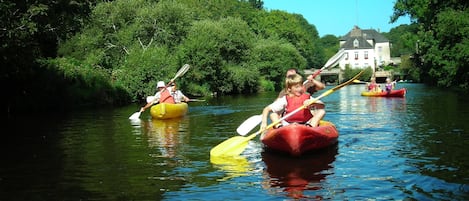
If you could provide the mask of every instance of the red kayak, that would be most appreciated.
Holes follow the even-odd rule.
[[[404,97],[406,93],[406,89],[404,88],[396,90],[391,90],[389,93],[385,91],[375,92],[370,91],[365,91],[361,93],[362,96],[379,97]]]
[[[300,124],[292,124],[275,129],[269,129],[261,139],[261,141],[267,149],[269,149],[281,152],[287,153],[293,156],[298,156],[306,152],[321,149],[337,143],[338,139],[338,132],[334,124],[330,122],[322,120],[319,127],[310,127]]]

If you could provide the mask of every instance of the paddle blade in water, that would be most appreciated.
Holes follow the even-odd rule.
[[[130,116],[129,119],[133,120],[138,119],[139,119],[139,117],[141,113],[142,112],[136,112]]]
[[[236,156],[243,152],[247,146],[250,139],[251,138],[240,136],[236,136],[226,140],[218,145],[211,149],[210,154],[210,155],[215,157],[218,156]]]
[[[259,124],[262,122],[262,115],[255,115],[253,116],[252,116],[243,122],[237,129],[237,133],[243,136],[247,134],[248,133]]]

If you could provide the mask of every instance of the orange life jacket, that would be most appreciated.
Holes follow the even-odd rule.
[[[174,101],[173,95],[172,97],[168,89],[167,88],[165,89],[161,92],[160,93],[160,101],[158,102],[163,103],[168,103],[175,104],[175,99]]]
[[[305,93],[298,97],[296,96],[292,97],[286,96],[287,104],[285,110],[285,116],[303,105],[304,101],[310,99],[310,95],[309,95]],[[304,123],[310,120],[313,116],[310,111],[309,108],[306,108],[302,110],[285,119],[287,122],[291,122]]]

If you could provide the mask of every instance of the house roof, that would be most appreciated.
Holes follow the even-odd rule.
[[[354,28],[348,33],[344,36],[340,38],[340,41],[345,41],[345,42],[341,47],[346,48],[344,49],[366,49],[373,48],[373,45],[367,42],[367,40],[372,40],[374,44],[377,43],[389,42],[389,40],[381,34],[376,31],[377,30],[371,29],[367,29],[361,30],[358,26],[354,26]],[[359,47],[358,48],[354,48],[353,43],[353,42],[356,38],[357,39],[359,43]]]
[[[373,46],[364,39],[366,38],[360,37],[351,37],[347,39],[347,40],[341,47],[347,50],[348,49],[373,49]],[[355,48],[354,45],[354,41],[357,40],[359,44],[358,48]]]

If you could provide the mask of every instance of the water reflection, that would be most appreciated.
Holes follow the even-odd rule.
[[[165,119],[166,120],[153,119],[142,121],[141,124],[142,133],[148,137],[148,146],[151,148],[158,148],[161,153],[161,157],[172,158],[176,156],[179,148],[185,144],[189,136],[187,131],[189,125],[188,118],[182,117],[183,118]]]
[[[229,179],[241,176],[246,176],[248,172],[251,168],[249,163],[246,157],[242,156],[222,157],[210,156],[210,162],[216,167],[225,172],[226,172],[227,176],[223,177],[222,179],[218,179],[218,181],[225,181]]]
[[[266,179],[263,183],[263,187],[273,194],[278,194],[286,191],[287,196],[297,199],[298,198],[311,198],[311,192],[304,192],[307,191],[316,191],[322,189],[324,184],[324,181],[328,175],[333,174],[333,166],[331,165],[335,160],[338,150],[338,145],[333,146],[315,153],[308,154],[297,158],[266,151],[262,153],[262,159],[266,165],[264,175]],[[313,197],[315,199],[322,197],[318,195]]]

